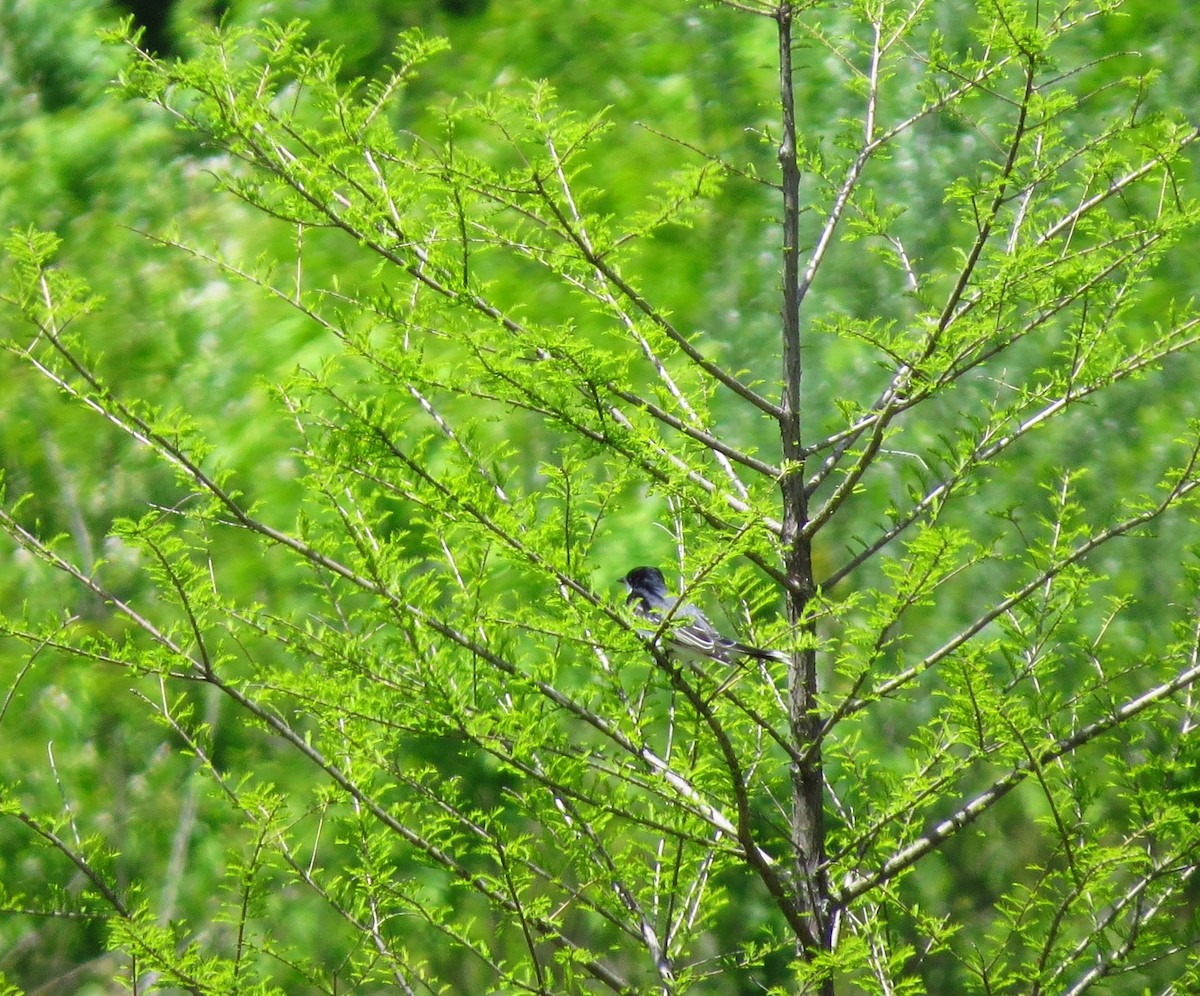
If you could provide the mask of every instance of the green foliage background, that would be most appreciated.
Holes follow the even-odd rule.
[[[109,91],[122,57],[97,37],[118,13],[98,0],[27,4],[0,0],[0,227],[56,231],[55,263],[86,281],[103,302],[80,332],[115,393],[179,409],[213,446],[207,462],[283,527],[304,485],[294,429],[282,416],[271,389],[339,354],[339,346],[292,307],[169,243],[177,239],[266,276],[295,258],[296,233],[215,188],[212,172],[228,163],[159,112]],[[446,4],[377,2],[269,4],[272,18],[305,17],[312,37],[342,48],[346,78],[380,76],[401,29],[418,26],[451,42],[417,79],[392,125],[419,132],[457,100],[547,79],[564,107],[612,121],[588,167],[602,213],[624,216],[646,205],[648,178],[668,177],[690,146],[717,150],[752,174],[771,176],[775,167],[773,37],[765,22],[674,0],[622,4],[568,0]],[[196,777],[197,764],[171,730],[146,726],[142,695],[126,675],[55,658],[25,686],[23,648],[0,644],[0,769],[30,808],[86,812],[111,845],[111,875],[120,883],[172,881],[173,833],[181,806],[195,806],[200,825],[174,896],[145,897],[177,910],[179,922],[204,923],[210,897],[245,870],[227,865],[227,838],[242,831],[220,797]],[[179,483],[136,444],[67,401],[12,356],[0,356],[0,463],[9,497],[29,494],[20,515],[85,563],[98,563],[107,583],[129,601],[152,597],[112,524],[179,501]],[[632,271],[684,325],[704,330],[713,357],[766,383],[777,374],[778,231],[771,196],[751,183],[729,183],[716,192],[690,226],[668,227],[642,247]],[[1085,502],[1104,504],[1114,490],[1154,492],[1167,444],[1200,409],[1198,359],[1173,356],[1163,372],[1126,384],[1022,445],[1023,475],[989,482],[997,500],[1034,519],[1061,467],[1087,451],[1097,460],[1077,486]],[[914,308],[901,279],[861,270],[865,240],[839,243],[823,275],[806,360],[821,376],[810,381],[806,414],[815,433],[837,425],[834,402],[888,376],[845,339],[819,333],[846,318],[904,319]],[[1170,43],[1200,34],[1200,9],[1186,0],[1137,0],[1077,36],[1093,86],[1127,71],[1135,49],[1162,77],[1147,99],[1173,110],[1200,105],[1200,46]],[[1042,860],[1040,838],[1022,836],[1027,822],[1010,809],[984,822],[968,867],[954,842],[907,887],[910,903],[986,913],[1010,882]],[[14,912],[34,903],[9,893],[0,918],[0,973],[22,987],[84,992],[107,941],[95,920],[44,920]],[[918,237],[909,250],[936,262],[954,220],[930,193],[979,151],[947,125],[887,163],[875,183],[904,193]],[[1103,595],[1133,601],[1108,636],[1134,656],[1153,657],[1160,607],[1175,602],[1183,580],[1176,539],[1166,528],[1135,563],[1105,578]],[[287,799],[305,795],[310,777],[272,737],[229,716],[215,695],[198,690],[189,706],[212,725],[212,756],[229,771],[255,770],[278,794],[262,801],[288,819]],[[675,554],[666,497],[630,486],[584,570],[602,590],[634,563],[669,563]],[[32,615],[78,614],[108,635],[122,624],[17,549],[2,549],[0,600]],[[295,565],[264,560],[229,542],[221,572],[230,595],[304,609],[308,581]],[[815,44],[798,52],[801,131],[815,143],[836,143],[851,109],[830,98],[841,69]],[[264,922],[284,918],[316,962],[337,963],[354,937],[350,928],[284,890],[255,895]],[[0,819],[0,882],[25,881],[32,898],[79,888],[53,852],[32,847],[22,824]],[[316,287],[368,287],[382,280],[374,261],[338,237],[317,232],[303,236],[303,281]],[[586,331],[589,317],[512,262],[497,260],[488,274],[501,298],[547,322],[557,315]],[[884,520],[894,496],[873,489],[823,539],[817,561],[831,571],[872,523]],[[1162,269],[1137,319],[1160,322],[1167,301],[1200,284],[1198,254],[1177,252]],[[549,458],[554,444],[533,420],[514,417],[477,425],[481,442]],[[894,726],[860,727],[859,747],[886,766],[926,704],[905,699]],[[766,917],[758,896],[729,894],[720,919],[750,942]],[[738,446],[769,448],[772,426],[719,408],[714,416]],[[194,50],[187,31],[212,16],[204,4],[180,4],[169,36],[181,54]],[[947,47],[971,45],[965,1],[938,6]],[[936,604],[941,631],[973,618],[970,588]],[[503,796],[502,778],[482,760],[463,757],[454,773]],[[954,984],[953,967],[934,956],[921,966],[930,992]],[[839,599],[882,579],[877,565],[858,572],[833,589]],[[231,3],[230,24],[257,24],[268,5]],[[819,13],[818,30],[835,34],[844,24],[837,7]],[[409,747],[440,761],[444,745],[432,736]],[[897,454],[895,488],[903,489],[916,471]],[[1014,383],[1036,374],[1037,355],[1009,373]],[[907,653],[920,657],[922,629],[917,615]],[[461,139],[467,150],[486,139],[466,124]],[[1123,805],[1096,785],[1096,807]],[[778,982],[784,967],[766,965],[760,981]],[[465,967],[459,991],[479,991]],[[924,428],[932,439],[942,430],[935,413]],[[462,922],[483,914],[464,900]],[[989,524],[966,522],[984,542]]]

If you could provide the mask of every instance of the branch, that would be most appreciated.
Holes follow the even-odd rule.
[[[1166,337],[1168,346],[1133,357],[1118,369],[1092,382],[1078,383],[1073,380],[1066,391],[1039,410],[997,437],[993,430],[1000,427],[988,426],[970,454],[962,460],[959,468],[926,493],[907,513],[839,568],[821,580],[824,587],[831,588],[891,543],[895,538],[942,506],[955,490],[978,470],[1031,431],[1059,415],[1070,406],[1105,388],[1149,369],[1168,357],[1200,342],[1200,334],[1181,338],[1200,325],[1200,317],[1185,322]]]
[[[840,906],[847,904],[877,885],[887,882],[922,858],[974,821],[1020,784],[1039,767],[1044,767],[1063,757],[1076,751],[1093,740],[1124,724],[1145,710],[1200,680],[1200,666],[1191,666],[1168,682],[1163,683],[1135,698],[1128,700],[1108,715],[1085,726],[1072,735],[1059,739],[1032,758],[1016,765],[985,790],[928,833],[902,848],[875,870],[864,874],[850,876],[834,894],[834,902]]]

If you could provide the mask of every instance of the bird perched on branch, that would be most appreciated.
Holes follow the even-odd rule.
[[[629,591],[626,603],[636,615],[659,627],[665,619],[670,619],[661,637],[663,648],[680,661],[693,662],[705,659],[731,665],[745,658],[785,663],[789,660],[784,654],[743,644],[721,634],[698,608],[669,595],[662,572],[656,567],[640,566],[633,569],[621,579]]]

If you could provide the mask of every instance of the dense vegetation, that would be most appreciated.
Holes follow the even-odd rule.
[[[154,35],[139,35],[100,2],[0,3],[0,216],[8,237],[0,296],[0,986],[14,992],[1188,992],[1200,986],[1194,682],[1200,677],[1196,260],[1197,20],[1187,3],[922,0],[824,3],[486,3],[305,5],[303,25],[275,5],[177,5]],[[653,563],[725,630],[788,659],[682,667],[625,607],[619,576]]]

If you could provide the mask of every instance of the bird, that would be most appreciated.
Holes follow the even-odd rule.
[[[738,642],[722,635],[696,606],[669,595],[663,574],[657,567],[641,566],[634,568],[620,579],[629,591],[626,603],[636,615],[660,627],[665,619],[670,620],[663,636],[664,647],[679,660],[694,662],[706,659],[726,664],[735,664],[747,658],[784,663],[789,659],[780,652],[761,649]]]

